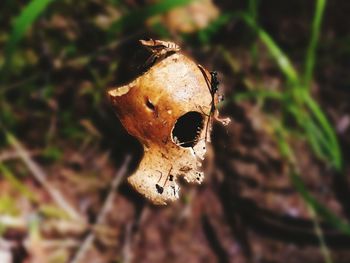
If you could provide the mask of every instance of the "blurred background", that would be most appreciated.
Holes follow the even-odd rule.
[[[350,193],[349,189],[350,129],[350,2],[343,0],[295,0],[291,1],[265,0],[216,1],[208,0],[57,0],[1,0],[0,8],[0,262],[70,263],[95,262],[350,262]],[[233,120],[228,127],[215,123],[212,134],[212,145],[205,162],[205,182],[200,186],[181,185],[181,197],[179,201],[163,208],[151,205],[128,186],[125,179],[135,170],[142,156],[142,146],[126,133],[104,97],[106,89],[129,81],[140,73],[140,67],[150,54],[141,47],[138,40],[150,38],[174,41],[182,47],[183,52],[208,69],[217,71],[220,84],[219,93],[225,95],[225,100],[219,106],[221,112]]]

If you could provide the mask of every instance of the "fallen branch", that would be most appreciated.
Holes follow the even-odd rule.
[[[1,153],[0,154],[0,162],[3,162],[12,160],[20,158],[19,154],[15,151],[5,151]],[[36,156],[41,154],[42,152],[42,150],[33,150],[35,151],[30,151],[29,154],[31,156]]]
[[[119,186],[123,180],[126,174],[127,170],[131,157],[127,155],[121,167],[114,177],[113,181],[112,181],[109,193],[106,199],[100,212],[99,213],[95,223],[95,226],[99,225],[104,223],[107,214],[111,209],[113,205],[113,201],[116,195]],[[78,263],[83,262],[84,257],[95,239],[95,232],[91,230],[83,241],[79,249],[72,258],[71,263]]]
[[[18,155],[26,165],[35,178],[45,189],[50,195],[56,204],[67,213],[67,215],[76,220],[83,221],[83,220],[79,214],[69,203],[63,196],[54,186],[50,184],[45,173],[39,165],[33,160],[28,152],[14,136],[6,131],[6,137],[8,141],[14,148]]]

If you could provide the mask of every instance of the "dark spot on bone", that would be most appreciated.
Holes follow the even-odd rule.
[[[169,175],[169,181],[173,181],[173,175]]]
[[[163,193],[164,189],[164,188],[157,184],[156,183],[156,188],[158,193],[161,194]]]

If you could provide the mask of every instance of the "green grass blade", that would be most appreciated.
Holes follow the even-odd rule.
[[[234,100],[238,102],[243,100],[255,98],[253,99],[274,99],[279,101],[283,100],[284,96],[281,92],[276,91],[258,90],[253,90],[255,91],[250,91],[238,93],[234,95]]]
[[[28,28],[33,24],[36,19],[46,8],[54,0],[32,0],[22,11],[15,21],[12,32],[8,41],[5,47],[5,62],[2,71],[7,70],[11,65],[12,56],[17,47],[18,44],[23,37]]]
[[[268,49],[271,55],[278,65],[281,70],[287,78],[291,83],[298,83],[299,78],[296,70],[292,64],[288,57],[279,47],[266,31],[265,31],[255,23],[254,19],[249,15],[245,13],[241,13],[241,17],[246,23],[249,26],[256,32],[259,38],[264,44]]]
[[[168,12],[174,8],[181,6],[186,5],[194,0],[165,0],[158,3],[136,10],[135,10],[124,16],[113,24],[112,25],[109,33],[113,35],[123,30],[129,29],[133,29],[138,26],[142,23],[148,18],[157,15]]]
[[[306,137],[312,149],[318,158],[328,161],[333,158],[326,158],[333,155],[331,153],[332,146],[329,142],[328,138],[325,135],[323,129],[319,127],[319,123],[313,118],[309,111],[298,105],[293,102],[289,103],[287,101],[288,106],[287,107],[289,113],[294,117],[297,122],[298,126],[303,130],[303,133]]]
[[[318,158],[325,160],[326,158],[326,154],[325,154],[323,149],[328,147],[327,146],[323,147],[321,146],[327,145],[327,141],[324,138],[318,126],[309,118],[303,122],[304,133],[305,131],[307,139],[308,140],[311,147]]]
[[[339,171],[341,170],[343,165],[342,156],[337,138],[337,137],[334,130],[326,117],[322,111],[319,106],[309,94],[304,94],[303,98],[307,107],[308,107],[315,118],[326,135],[330,145],[330,151],[332,154],[332,163],[337,170]]]
[[[304,131],[312,149],[318,158],[322,159],[322,160],[327,162],[334,166],[336,166],[333,164],[339,162],[339,161],[335,155],[336,149],[334,149],[333,144],[330,142],[325,134],[323,129],[316,122],[313,118],[310,118],[306,120],[305,121],[303,125]]]
[[[310,88],[311,80],[312,80],[315,63],[316,59],[316,55],[315,55],[319,38],[319,35],[322,22],[325,8],[326,4],[326,0],[317,0],[316,4],[315,13],[312,24],[311,36],[309,44],[306,55],[305,68],[304,77],[303,81],[306,88]]]
[[[294,163],[294,153],[292,149],[287,142],[286,139],[288,131],[282,124],[281,121],[275,118],[271,118],[270,120],[275,130],[277,142],[280,152],[283,158],[287,160],[290,163]]]
[[[248,5],[248,9],[250,14],[254,21],[257,21],[258,15],[258,0],[249,0]]]

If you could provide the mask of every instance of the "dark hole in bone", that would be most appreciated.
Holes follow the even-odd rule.
[[[204,124],[203,117],[199,112],[188,112],[179,118],[176,122],[173,129],[172,134],[172,138],[174,142],[178,145],[182,147],[193,147],[198,141],[200,133],[203,128]]]
[[[155,111],[155,107],[153,103],[147,98],[146,99],[146,104],[147,108],[151,110],[151,111]]]

